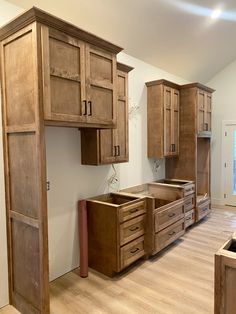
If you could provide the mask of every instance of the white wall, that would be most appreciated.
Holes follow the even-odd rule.
[[[80,133],[77,129],[63,128],[47,127],[46,134],[47,168],[48,179],[51,184],[51,189],[48,193],[49,231],[50,271],[50,278],[53,279],[78,266],[79,253],[78,236],[77,201],[82,198],[85,198],[108,192],[107,179],[113,172],[110,165],[104,166],[85,166],[81,165],[80,141]],[[156,178],[160,178],[164,177],[164,160],[161,161],[161,166],[156,174],[153,168],[153,160],[147,159],[147,135],[146,102],[146,91],[145,82],[151,80],[163,78],[168,79],[181,84],[187,82],[181,79],[125,54],[121,52],[118,56],[118,60],[135,68],[129,75],[129,106],[140,106],[135,114],[130,117],[129,124],[129,162],[115,165],[120,180],[120,184],[118,188],[122,188],[154,180]]]
[[[0,123],[0,308],[7,304],[8,304],[8,278],[7,255],[7,250],[6,229],[6,218],[5,199],[4,180],[3,165],[2,130],[2,123]],[[5,1],[0,0],[0,27],[14,17],[20,13],[22,9]],[[0,109],[0,122],[1,120],[1,111]],[[0,100],[0,106],[1,104],[1,98]]]
[[[212,191],[212,199],[213,203],[218,204],[224,204],[223,195],[224,192],[222,188],[222,159],[222,120],[236,120],[236,96],[235,92],[236,88],[236,60],[230,64],[226,67],[207,83],[208,86],[213,88],[217,91],[213,94],[213,98],[212,133],[212,156],[211,171],[212,175],[211,179]]]

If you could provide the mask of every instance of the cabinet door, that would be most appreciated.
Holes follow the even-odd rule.
[[[128,161],[128,102],[127,104],[128,98],[128,83],[127,85],[128,78],[128,74],[124,72],[120,71],[117,71],[118,75],[117,74],[118,93],[117,116],[117,128],[118,129],[114,130],[116,135],[116,161]]]
[[[172,130],[171,123],[172,117],[171,119],[172,114],[171,105],[171,96],[172,92],[170,87],[164,86],[164,130],[164,156],[171,156],[172,154],[172,141],[171,143],[172,137]]]
[[[107,125],[111,125],[116,123],[116,107],[117,103],[116,80],[116,57],[114,54],[103,51],[88,44],[86,44],[86,88],[87,110],[87,123],[93,123]]]
[[[116,138],[113,129],[106,129],[99,131],[100,141],[100,163],[102,164],[111,163],[115,162],[116,157],[116,150],[117,152],[116,145]]]
[[[172,128],[172,151],[172,155],[177,155],[179,152],[179,91],[175,89],[172,89],[172,99],[171,103],[172,107],[172,124],[171,122]]]
[[[198,121],[198,129],[197,127],[198,133],[205,131],[203,130],[205,130],[204,124],[205,108],[205,92],[201,90],[198,90],[197,95],[197,99]]]
[[[212,99],[212,95],[208,93],[205,93],[205,108],[204,125],[205,131],[211,131],[211,109]]]
[[[42,29],[42,43],[43,73],[44,85],[43,83],[44,106],[44,116],[46,120],[52,120],[74,122],[86,122],[85,109],[81,107],[85,105],[85,66],[84,57],[85,44],[78,40],[63,33],[43,26]]]

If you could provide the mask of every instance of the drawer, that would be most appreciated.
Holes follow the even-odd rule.
[[[171,205],[171,202],[169,207],[163,210],[159,211],[156,212],[155,215],[154,219],[155,223],[155,232],[157,232],[167,227],[175,222],[180,219],[184,217],[184,201],[182,200],[177,203],[178,204]]]
[[[185,213],[189,211],[193,208],[194,208],[195,202],[195,193],[190,195],[186,197],[185,197],[184,201],[184,205]]]
[[[119,212],[119,221],[122,222],[126,221],[143,214],[146,212],[146,205],[145,200],[140,200],[136,201],[132,204],[125,206],[126,205],[120,207]]]
[[[205,217],[205,216],[209,214],[210,210],[210,200],[209,197],[206,201],[201,203],[202,204],[197,205],[196,214],[196,221],[198,221]]]
[[[182,219],[178,221],[172,225],[163,230],[159,232],[155,235],[155,253],[159,252],[161,250],[180,237],[185,233],[185,221],[183,217]]]
[[[130,220],[121,224],[120,225],[120,244],[121,246],[143,235],[144,233],[145,215],[144,215],[137,217]]]
[[[195,221],[195,209],[193,209],[191,210],[186,213],[185,214],[185,228],[186,228],[192,225]]]
[[[185,197],[195,192],[195,184],[188,184],[188,185],[184,187],[184,197]]]
[[[144,251],[144,236],[141,236],[141,237],[135,240],[128,244],[127,244],[121,248],[120,249],[120,269],[122,269],[129,265],[140,258],[140,257],[144,256],[145,252]]]

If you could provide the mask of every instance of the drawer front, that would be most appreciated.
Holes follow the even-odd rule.
[[[207,200],[207,201],[197,206],[196,215],[196,221],[198,221],[205,217],[205,216],[209,214],[210,210],[210,200]]]
[[[145,215],[143,215],[136,218],[134,218],[128,221],[121,224],[120,227],[120,244],[121,246],[143,235],[144,235],[144,229],[145,219]]]
[[[184,195],[185,197],[195,192],[195,184],[188,184],[188,185],[184,187]]]
[[[122,269],[126,267],[141,257],[144,256],[145,252],[144,251],[144,236],[141,236],[141,237],[135,240],[128,244],[127,244],[121,248],[120,249],[120,269]]]
[[[145,213],[146,211],[145,201],[143,200],[139,200],[134,203],[130,205],[124,206],[126,205],[120,207],[119,214],[119,220],[121,223],[131,219],[135,217],[139,216]]]
[[[161,250],[180,237],[185,233],[185,222],[184,218],[183,218],[167,228],[159,232],[155,235],[155,253],[159,252]]]
[[[195,200],[195,194],[195,193],[188,196],[184,199],[184,205],[185,213],[193,209],[194,208]]]
[[[155,213],[155,232],[157,232],[165,228],[174,223],[180,219],[184,217],[184,204],[183,202],[179,204],[174,206],[170,206],[170,207],[164,210]]]
[[[193,209],[191,210],[186,213],[185,214],[185,228],[186,228],[192,225],[193,223],[194,225],[195,219],[195,210]]]

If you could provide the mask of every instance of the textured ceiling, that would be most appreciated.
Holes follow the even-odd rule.
[[[84,29],[113,42],[123,47],[126,53],[183,78],[192,81],[206,82],[227,65],[236,58],[236,0],[220,2],[213,0],[195,0],[191,1],[173,0],[64,0],[57,1],[39,0],[10,0],[10,2],[27,9],[34,5],[66,20]],[[223,13],[218,20],[211,20],[212,10],[219,7],[223,8]]]

